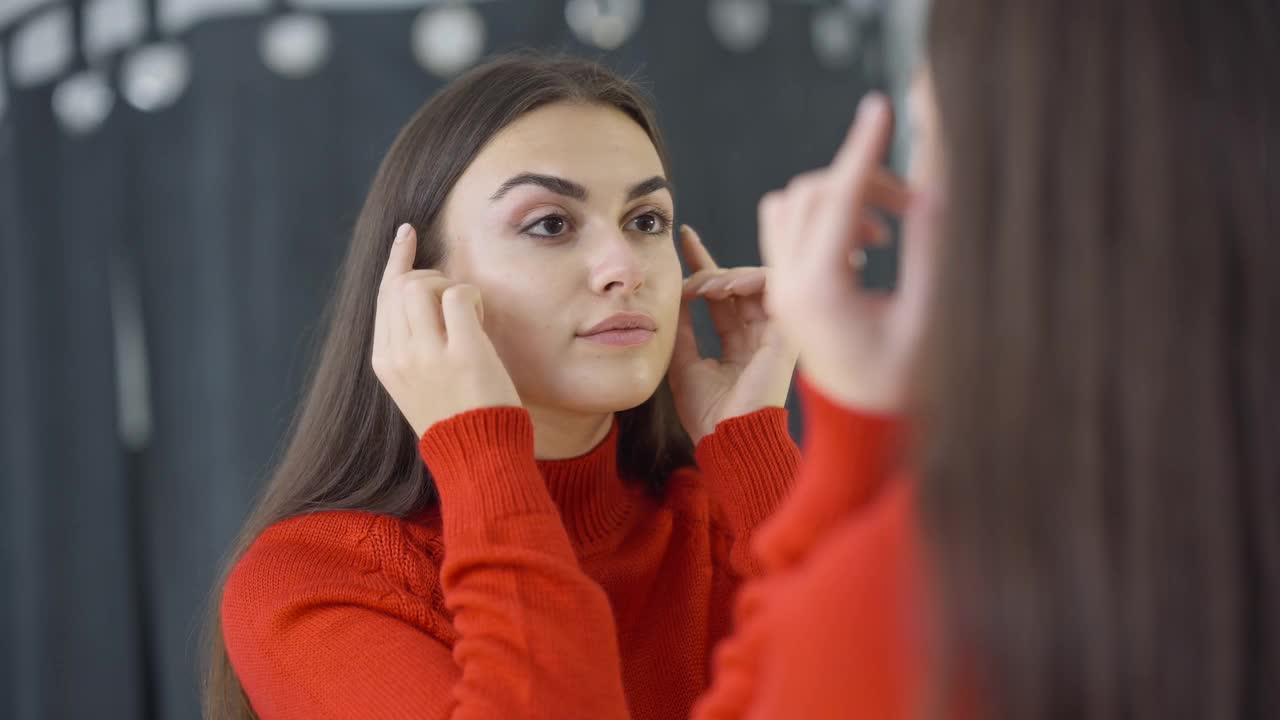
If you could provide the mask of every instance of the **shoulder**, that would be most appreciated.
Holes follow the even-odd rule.
[[[432,524],[367,512],[349,511],[323,511],[281,520],[264,530],[232,568],[222,592],[221,612],[229,649],[235,638],[260,637],[316,610],[340,606],[360,608],[391,615],[425,629],[446,640],[451,637],[439,584],[439,570],[444,548],[438,531]]]
[[[322,511],[285,519],[272,525],[260,534],[237,563],[230,577],[259,576],[253,579],[280,578],[295,581],[323,582],[333,580],[348,580],[351,576],[374,572],[390,575],[403,575],[439,565],[444,550],[438,527],[433,527],[429,516],[420,522],[387,515],[357,511]]]

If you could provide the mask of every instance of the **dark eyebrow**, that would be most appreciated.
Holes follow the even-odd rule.
[[[586,188],[578,183],[554,176],[534,173],[523,173],[506,180],[491,197],[491,201],[495,202],[501,199],[513,188],[523,185],[533,185],[542,187],[552,192],[584,202],[588,196]],[[626,200],[631,201],[665,188],[674,195],[674,188],[671,182],[662,176],[655,176],[638,183],[629,188],[626,194]]]
[[[674,188],[671,182],[661,176],[654,176],[631,187],[628,191],[626,197],[626,201],[631,201],[662,189],[667,189],[674,196]]]
[[[531,173],[522,173],[505,181],[491,197],[491,201],[495,202],[503,198],[511,189],[523,185],[533,185],[542,187],[554,193],[575,199],[579,201],[585,201],[587,197],[587,189],[581,185],[565,179],[553,176]]]

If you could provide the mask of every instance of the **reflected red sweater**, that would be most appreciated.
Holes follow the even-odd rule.
[[[729,630],[733,594],[741,579],[759,573],[748,546],[757,525],[778,506],[795,473],[799,456],[787,433],[785,410],[768,409],[723,422],[696,449],[698,466],[673,473],[663,500],[656,500],[617,474],[617,425],[599,446],[583,457],[555,462],[534,461],[532,424],[522,408],[492,408],[465,413],[431,427],[419,447],[439,490],[440,504],[406,519],[368,513],[328,511],[283,520],[264,532],[235,566],[223,593],[221,612],[227,654],[256,712],[263,718],[503,718],[687,718],[695,699],[709,685],[710,647]]]

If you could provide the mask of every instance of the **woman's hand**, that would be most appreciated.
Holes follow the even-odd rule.
[[[377,304],[371,361],[374,372],[419,438],[435,423],[466,411],[482,407],[519,406],[521,402],[510,377],[482,326],[483,310],[479,291],[473,286],[454,282],[436,270],[413,270],[417,241],[414,229],[405,223],[398,229],[380,287]]]
[[[850,134],[829,168],[796,177],[785,190],[768,193],[758,206],[762,254],[772,273],[767,305],[772,316],[798,348],[805,380],[837,403],[870,411],[897,412],[904,408],[910,367],[924,324],[936,211],[935,202],[910,196],[904,186],[880,167],[891,133],[892,119],[889,104],[883,96],[873,95],[864,99]],[[858,276],[864,247],[887,237],[877,212],[900,214],[908,210],[899,281],[893,296],[862,290]]]
[[[718,422],[768,407],[784,406],[796,361],[796,352],[787,343],[765,310],[766,270],[759,267],[719,268],[693,229],[685,225],[681,230],[682,251],[692,274],[685,281],[678,329],[669,377],[679,417],[695,444],[714,430]],[[707,299],[712,320],[720,339],[721,359],[700,357],[688,304],[697,296]]]

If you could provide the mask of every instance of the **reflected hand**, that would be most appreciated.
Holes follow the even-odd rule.
[[[680,419],[695,443],[714,431],[716,425],[724,420],[768,407],[782,407],[785,402],[796,362],[796,351],[790,346],[765,309],[764,299],[768,278],[766,270],[760,267],[719,268],[693,228],[681,227],[681,249],[692,274],[685,280],[680,315],[669,378]],[[690,303],[699,296],[707,301],[712,321],[720,339],[721,358],[703,358],[698,349],[690,312]]]

